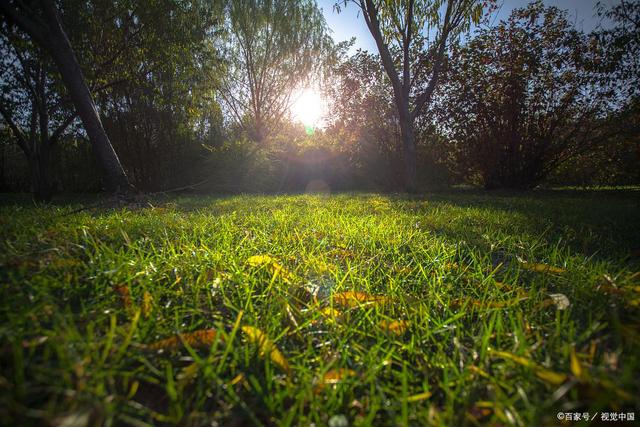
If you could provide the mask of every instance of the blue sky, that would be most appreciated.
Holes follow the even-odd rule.
[[[360,48],[374,52],[376,51],[375,44],[362,17],[358,15],[358,8],[351,3],[344,7],[339,15],[332,9],[337,0],[317,0],[318,5],[322,8],[328,25],[333,32],[333,36],[336,41],[348,40],[352,37],[356,38],[354,49]],[[587,32],[592,30],[599,22],[594,9],[597,0],[544,0],[545,5],[556,6],[569,11],[569,16],[576,24],[577,28]],[[498,0],[498,6],[502,5],[497,13],[496,22],[507,17],[513,8],[521,7],[527,4],[529,0]],[[602,0],[606,4],[614,4],[617,0]]]

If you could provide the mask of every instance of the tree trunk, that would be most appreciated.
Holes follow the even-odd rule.
[[[70,43],[63,29],[57,12],[54,5],[49,2],[43,2],[45,15],[48,21],[49,33],[49,39],[45,46],[53,58],[58,67],[66,87],[80,117],[89,138],[98,163],[101,167],[105,182],[106,189],[111,192],[118,193],[126,193],[131,191],[131,186],[119,160],[104,129],[82,72]]]
[[[410,117],[408,105],[398,105],[398,108],[401,114],[399,114],[402,142],[403,168],[402,172],[404,188],[407,192],[412,193],[417,191],[416,178],[417,169],[416,164],[416,151],[415,134],[413,122]]]
[[[51,157],[50,148],[47,146],[41,146],[37,152],[33,154],[29,160],[32,178],[33,193],[36,201],[43,202],[50,202],[52,198],[53,190],[51,168]]]

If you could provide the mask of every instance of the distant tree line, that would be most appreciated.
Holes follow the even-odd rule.
[[[489,26],[495,2],[469,0],[388,2],[365,0],[337,3],[336,8],[358,7],[379,51],[349,53],[350,43],[334,44],[319,9],[313,0],[122,0],[8,0],[0,6],[0,191],[31,191],[38,200],[48,200],[57,192],[90,191],[153,191],[185,187],[210,192],[332,190],[418,190],[462,184],[494,188],[531,189],[537,186],[640,184],[640,87],[640,3],[624,0],[609,8],[599,4],[597,11],[609,24],[587,34],[577,30],[563,10],[536,2],[514,11],[507,20]],[[309,85],[320,87],[330,107],[323,125],[312,132],[291,119],[289,108],[296,90]]]

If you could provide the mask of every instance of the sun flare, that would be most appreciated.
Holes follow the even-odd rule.
[[[323,118],[324,110],[324,102],[320,94],[317,90],[307,88],[296,93],[293,97],[293,103],[290,108],[293,119],[300,122],[307,128],[314,128],[318,126]]]

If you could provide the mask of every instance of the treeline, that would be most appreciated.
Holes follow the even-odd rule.
[[[77,59],[102,124],[131,184],[142,192],[186,187],[198,191],[223,192],[264,191],[417,190],[467,184],[492,188],[530,189],[540,185],[615,185],[640,183],[639,95],[640,3],[627,1],[597,11],[607,25],[587,34],[576,29],[565,11],[536,2],[514,11],[506,21],[488,25],[494,2],[452,0],[437,8],[437,2],[380,3],[364,0],[355,3],[376,41],[379,53],[349,52],[349,43],[335,44],[316,4],[312,0],[194,1],[166,0],[63,0],[51,2]],[[57,192],[99,191],[105,187],[104,172],[65,79],[51,53],[18,23],[10,7],[22,13],[47,2],[9,1],[3,6],[0,40],[0,191],[30,191],[45,201]],[[312,130],[292,120],[289,107],[297,90],[310,86],[320,88],[329,105],[324,125]]]

